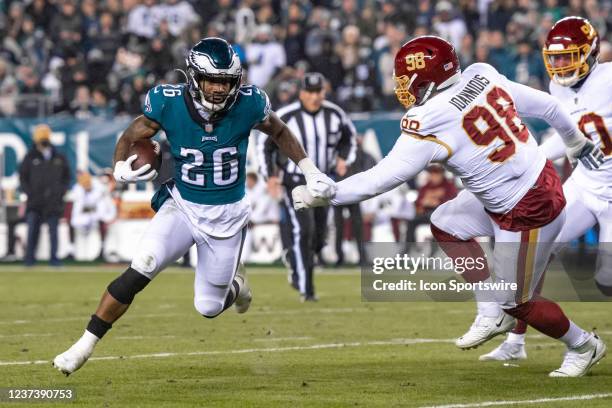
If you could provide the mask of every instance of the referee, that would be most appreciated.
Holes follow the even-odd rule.
[[[316,301],[313,279],[314,255],[319,254],[325,243],[328,208],[322,207],[296,212],[293,208],[291,193],[294,187],[305,183],[305,178],[297,165],[281,155],[276,145],[271,140],[262,140],[258,151],[263,154],[261,171],[267,179],[269,191],[273,196],[279,189],[279,184],[283,186],[281,206],[281,234],[283,244],[291,270],[291,285],[300,292],[302,301]],[[345,175],[348,167],[355,158],[356,146],[356,134],[354,126],[343,110],[336,105],[326,100],[325,79],[319,72],[306,73],[300,85],[299,100],[276,111],[279,117],[294,133],[304,148],[308,156],[312,158],[318,168],[332,178]]]

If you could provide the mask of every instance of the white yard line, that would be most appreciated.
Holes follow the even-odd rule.
[[[265,342],[284,341],[307,340],[311,340],[313,338],[309,336],[302,336],[300,337],[275,337],[257,338],[253,339],[253,341],[258,342]]]
[[[454,339],[435,339],[417,338],[415,339],[398,339],[374,341],[335,343],[317,344],[301,346],[273,347],[269,348],[255,348],[232,350],[199,351],[182,353],[171,352],[167,352],[126,356],[112,356],[92,357],[88,361],[98,361],[128,359],[136,359],[159,358],[190,356],[225,355],[259,353],[269,353],[308,350],[329,349],[351,347],[404,345],[434,343],[449,343],[454,341]],[[33,361],[0,361],[0,366],[7,366],[39,364],[50,364],[49,360],[35,360]]]
[[[45,337],[54,336],[58,334],[56,333],[23,333],[21,334],[0,335],[0,338],[25,337]]]
[[[612,393],[602,393],[600,394],[591,394],[562,397],[552,398],[544,398],[528,400],[522,400],[518,401],[514,400],[502,401],[492,401],[476,403],[439,405],[423,407],[420,408],[469,408],[484,407],[506,405],[531,404],[537,404],[550,403],[566,401],[589,400],[607,398],[612,397]]]

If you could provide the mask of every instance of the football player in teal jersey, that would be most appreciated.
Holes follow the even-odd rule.
[[[187,83],[175,85],[158,85],[147,92],[142,116],[137,117],[121,136],[116,146],[114,178],[125,183],[153,180],[158,174],[147,164],[134,171],[131,166],[138,156],[128,156],[129,147],[135,141],[151,138],[161,129],[165,132],[175,160],[175,176],[158,190],[151,201],[156,212],[141,240],[129,268],[108,286],[82,337],[66,351],[54,359],[54,366],[67,375],[79,369],[93,353],[95,345],[128,308],[135,296],[162,270],[181,256],[195,243],[198,257],[194,287],[194,305],[199,314],[212,319],[234,304],[239,313],[246,312],[251,302],[251,292],[243,274],[239,272],[240,256],[251,207],[245,195],[245,171],[248,137],[253,128],[269,135],[287,157],[297,163],[306,177],[308,187],[313,196],[328,198],[334,193],[335,183],[317,169],[288,127],[272,112],[266,93],[253,85],[242,85],[242,70],[239,58],[228,42],[219,38],[205,38],[191,49],[186,60]]]

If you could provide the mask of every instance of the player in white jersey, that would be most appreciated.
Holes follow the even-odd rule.
[[[580,17],[567,17],[557,22],[549,32],[543,51],[544,62],[551,79],[549,92],[564,105],[581,131],[601,149],[605,157],[599,169],[590,169],[579,163],[569,179],[564,183],[563,188],[566,199],[566,222],[556,240],[560,247],[565,243],[577,239],[596,224],[600,227],[600,247],[595,283],[604,294],[612,297],[612,254],[608,246],[612,243],[612,140],[610,134],[612,130],[612,63],[598,63],[600,43],[598,34],[588,20]],[[519,321],[503,343],[491,352],[481,356],[480,360],[509,360],[526,358],[525,345],[526,323]],[[560,136],[556,134],[540,146],[547,158],[554,160],[565,155]]]
[[[573,369],[570,373],[554,371],[551,376],[582,375],[605,355],[605,344],[595,335],[584,331],[566,317],[558,305],[546,299],[533,300],[534,284],[543,273],[551,251],[553,242],[563,225],[565,201],[558,176],[517,114],[544,118],[561,134],[569,156],[595,169],[601,159],[595,146],[585,138],[556,100],[547,94],[510,81],[486,64],[474,64],[461,73],[457,56],[451,44],[438,37],[424,36],[410,41],[402,46],[395,59],[396,96],[408,110],[401,122],[402,133],[390,153],[373,168],[337,183],[337,190],[331,199],[314,199],[303,185],[293,190],[296,209],[327,204],[344,205],[364,200],[392,189],[412,178],[431,162],[441,162],[462,180],[466,188],[454,199],[440,206],[432,215],[432,232],[449,257],[484,257],[484,253],[473,238],[481,236],[494,236],[497,242],[529,242],[531,245],[496,246],[494,260],[498,280],[517,284],[519,289],[496,297],[493,303],[495,316],[480,316],[469,336],[459,339],[457,344],[465,348],[473,347],[514,326],[514,317],[523,319],[538,330],[565,343],[578,358],[570,358]],[[462,274],[467,281],[482,280],[483,270],[473,269]],[[589,351],[589,359],[582,355]]]

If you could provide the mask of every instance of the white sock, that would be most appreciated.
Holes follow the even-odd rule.
[[[510,332],[507,337],[506,341],[507,343],[524,345],[525,343],[525,334],[518,334]]]
[[[83,347],[88,348],[93,348],[100,339],[89,331],[85,330],[84,334],[82,336],[75,344],[75,346]]]
[[[489,317],[495,317],[499,316],[501,309],[497,303],[493,300],[494,295],[491,291],[475,290],[474,292],[475,298],[477,302],[477,313],[482,316]],[[492,278],[489,276],[489,277],[481,282],[492,283]]]
[[[568,348],[577,348],[581,346],[589,340],[591,336],[591,334],[585,331],[575,324],[574,322],[570,320],[570,325],[569,329],[559,340],[566,344]]]

